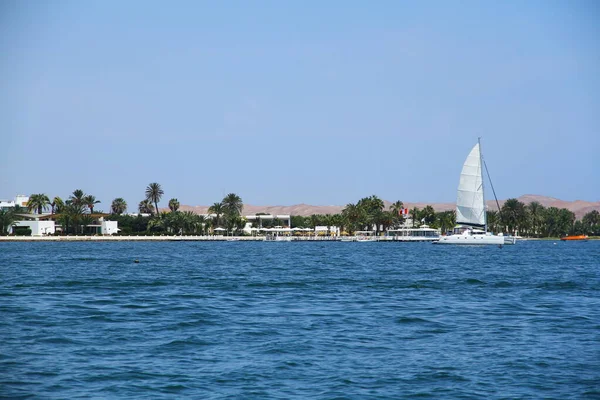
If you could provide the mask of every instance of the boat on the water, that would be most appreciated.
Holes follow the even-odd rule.
[[[272,242],[270,241],[279,242],[288,242],[292,241],[292,236],[286,235],[267,235],[266,237],[265,235],[264,241],[267,241]]]
[[[464,162],[460,177],[458,188],[456,210],[456,221],[458,225],[451,235],[442,236],[432,243],[437,244],[472,245],[496,245],[515,244],[516,240],[511,236],[506,237],[501,233],[495,235],[487,231],[487,217],[485,201],[483,177],[483,168],[484,164],[481,151],[480,140],[475,146],[474,146]]]
[[[440,237],[439,230],[431,228],[427,225],[423,225],[418,228],[408,228],[390,229],[386,231],[385,241],[418,242],[430,242],[438,240]]]
[[[587,235],[574,235],[570,236],[566,236],[561,238],[560,240],[563,241],[586,241],[589,239]]]
[[[340,241],[345,242],[376,242],[378,241],[378,237],[374,235],[374,231],[357,231],[355,235],[353,236],[346,236],[341,238]]]

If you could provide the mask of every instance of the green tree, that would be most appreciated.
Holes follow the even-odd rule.
[[[502,225],[500,219],[500,215],[498,211],[490,210],[486,212],[487,225],[488,231],[496,233],[502,231]]]
[[[126,201],[122,198],[116,198],[112,201],[111,206],[111,213],[119,215],[124,213],[127,209],[127,205]]]
[[[444,234],[449,231],[453,229],[456,224],[456,214],[455,209],[451,211],[445,211],[436,213],[436,217],[435,226],[441,230],[442,234]]]
[[[27,204],[27,208],[29,212],[36,210],[38,214],[42,214],[43,210],[47,209],[50,205],[50,201],[47,195],[43,194],[33,194],[29,196],[29,200]]]
[[[96,196],[91,195],[87,195],[83,197],[83,204],[84,204],[89,208],[90,212],[90,214],[93,214],[94,212],[94,208],[95,204],[97,204],[101,202],[94,197]]]
[[[588,234],[597,236],[600,235],[600,213],[596,210],[592,210],[584,215],[582,219],[583,228],[585,233]]]
[[[139,213],[150,214],[154,215],[154,207],[150,199],[143,199],[138,205],[138,207]]]
[[[18,213],[22,212],[21,207],[17,205],[13,208],[7,209],[0,209],[0,235],[8,235],[8,229],[13,223],[19,219]]]
[[[342,211],[342,215],[344,218],[348,234],[352,235],[356,231],[359,224],[362,218],[363,211],[355,204],[349,202]]]
[[[514,198],[506,200],[504,204],[501,209],[501,218],[502,222],[508,229],[509,233],[515,233],[520,227],[524,226],[527,218],[525,210],[525,204]]]
[[[181,213],[183,217],[183,233],[187,235],[196,234],[200,232],[202,228],[203,219],[197,214],[191,211],[185,211]]]
[[[412,223],[412,227],[414,228],[419,221],[420,212],[419,208],[415,207],[413,207],[409,212],[410,217],[411,215]]]
[[[76,189],[72,194],[67,201],[68,202],[72,204],[74,204],[78,206],[84,204],[84,200],[85,194],[81,189]]]
[[[164,192],[159,183],[154,182],[149,184],[146,189],[145,194],[147,199],[154,203],[156,214],[158,215],[159,211],[158,204],[164,194]]]
[[[331,219],[330,220],[331,226],[335,227],[339,230],[338,234],[342,232],[343,231],[345,227],[344,223],[344,219],[342,215],[342,214],[337,213],[339,214],[335,214],[331,215]]]
[[[60,213],[65,204],[64,203],[64,202],[60,197],[56,196],[54,198],[50,204],[51,206],[51,213],[54,214],[55,212]]]
[[[371,230],[374,225],[375,229],[377,235],[379,233],[384,205],[383,201],[376,196],[372,195],[361,199],[357,202],[357,206],[361,211],[359,222],[358,222],[361,227],[367,230]]]
[[[390,209],[391,212],[394,219],[394,226],[399,226],[403,224],[404,222],[404,214],[402,213],[405,207],[402,201],[399,200],[391,204]]]
[[[180,205],[179,201],[175,198],[173,198],[169,200],[169,204],[168,205],[171,212],[174,212],[178,210],[180,206]]]
[[[530,234],[534,236],[541,236],[541,227],[543,223],[545,209],[542,204],[536,201],[534,201],[529,203],[526,207],[527,216],[528,220],[528,224],[530,228]]]
[[[431,205],[427,205],[423,210],[422,209],[419,216],[421,221],[424,221],[426,225],[431,225],[435,222],[436,218],[436,214],[435,211]]]
[[[236,217],[241,215],[243,208],[243,203],[241,197],[234,193],[230,193],[222,199],[222,203],[225,215],[228,217]]]
[[[82,219],[85,206],[84,204],[77,204],[71,201],[68,201],[58,219],[64,229],[64,233],[69,234],[72,228],[73,233],[77,234],[80,230],[81,221]]]
[[[220,218],[224,213],[225,209],[222,203],[214,203],[213,205],[209,207],[208,212],[210,214],[214,214],[215,216],[213,223],[213,225],[215,228],[220,226]]]
[[[564,235],[571,234],[573,230],[576,217],[574,213],[566,208],[559,209],[559,217],[560,235]]]

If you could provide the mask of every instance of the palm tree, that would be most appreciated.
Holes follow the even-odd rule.
[[[431,205],[428,205],[421,211],[420,216],[421,220],[424,220],[425,224],[429,225],[435,222],[435,211]]]
[[[443,235],[456,225],[456,213],[453,209],[452,211],[448,211],[440,212],[436,214],[437,218],[437,224]]]
[[[487,226],[489,231],[493,232],[497,232],[502,230],[501,225],[501,223],[498,211],[490,210],[486,212],[486,220]]]
[[[191,234],[196,232],[200,223],[198,215],[191,211],[178,212],[182,217],[182,232],[187,235],[187,234]]]
[[[79,230],[79,225],[82,218],[85,205],[73,203],[72,201],[68,201],[68,204],[66,204],[59,218],[58,218],[61,223],[65,228],[64,232],[69,234],[69,228],[71,225],[74,229],[74,233],[77,234]]]
[[[419,208],[415,207],[413,207],[409,212],[410,217],[411,215],[412,221],[412,225],[413,229],[415,227],[415,223],[417,222],[419,218],[420,212]]]
[[[48,208],[50,201],[47,195],[43,194],[33,194],[29,196],[29,200],[27,204],[27,208],[29,212],[36,210],[38,214],[42,214],[43,210]]]
[[[572,233],[572,232],[576,218],[575,214],[571,211],[565,208],[561,208],[559,214],[559,219],[561,234],[568,234]]]
[[[113,214],[117,214],[118,215],[122,214],[126,211],[127,207],[127,205],[126,201],[122,198],[115,198],[112,202],[111,206],[111,210]]]
[[[383,211],[381,216],[379,222],[381,225],[384,232],[390,228],[394,223],[395,219],[395,217],[392,211]]]
[[[220,217],[224,212],[224,207],[222,203],[214,203],[213,205],[209,207],[208,212],[210,214],[215,214],[214,224],[214,227],[219,227]]]
[[[145,192],[146,196],[146,198],[154,203],[156,212],[158,215],[158,203],[164,193],[159,183],[153,182],[155,183],[150,183],[147,187]]]
[[[597,235],[600,230],[600,214],[597,210],[593,210],[585,214],[582,219],[583,227],[587,234],[595,234]]]
[[[84,204],[89,208],[90,212],[90,214],[93,214],[94,210],[94,205],[100,203],[100,201],[98,200],[96,200],[95,196],[91,195],[85,195],[83,199],[83,204]]]
[[[523,225],[526,218],[525,209],[525,204],[514,198],[510,199],[506,200],[501,210],[501,219],[504,225],[506,225],[510,233],[513,233],[517,230]]]
[[[83,191],[80,189],[76,189],[69,198],[68,202],[73,203],[71,204],[79,205],[83,204],[85,195]]]
[[[64,203],[64,202],[60,197],[56,196],[52,201],[51,206],[52,214],[56,213],[54,212],[60,213],[65,204]]]
[[[542,204],[536,201],[532,201],[534,202],[530,202],[526,209],[529,219],[529,224],[531,228],[532,233],[536,236],[540,234],[540,227],[542,223],[544,208]]]
[[[178,229],[177,226],[177,221],[169,221],[165,218],[166,219],[161,218],[157,215],[150,218],[148,222],[147,229],[148,231],[159,232],[163,231],[169,226],[174,230]]]
[[[230,193],[223,198],[222,202],[224,209],[224,213],[229,217],[233,217],[240,216],[242,212],[243,208],[243,203],[241,197],[234,193]]]
[[[337,213],[339,214],[334,214],[332,217],[332,225],[338,228],[338,235],[341,234],[342,230],[343,232],[345,227],[344,223],[344,219],[342,215],[342,214]]]
[[[352,203],[348,203],[342,211],[342,215],[347,222],[348,233],[351,234],[355,231],[358,224],[361,218],[362,212],[358,206]]]
[[[12,225],[18,218],[16,214],[21,213],[21,207],[17,205],[13,208],[9,209],[0,209],[0,235],[6,235],[8,232],[8,227]]]
[[[175,212],[179,209],[180,205],[179,201],[175,198],[173,198],[169,200],[169,208],[171,212]]]
[[[149,199],[144,199],[139,203],[138,208],[139,212],[142,213],[150,214],[154,214],[154,207]]]
[[[399,200],[391,204],[390,209],[391,212],[394,219],[394,221],[397,225],[401,225],[404,221],[404,217],[402,213],[404,209],[404,205],[402,201]]]

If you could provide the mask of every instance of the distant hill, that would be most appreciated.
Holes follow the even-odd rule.
[[[261,206],[245,204],[243,213],[246,215],[261,213],[308,216],[314,214],[332,214],[339,213],[344,209],[345,205],[332,205],[324,206],[301,204],[286,206],[279,205],[269,206]],[[537,201],[546,207],[566,208],[574,212],[578,219],[587,213],[593,210],[600,210],[600,201],[592,202],[579,200],[573,201],[566,201],[550,197],[538,195],[526,194],[517,199],[526,204]],[[442,211],[453,210],[455,207],[455,203],[434,203],[412,202],[405,202],[405,207],[410,208],[416,207],[421,208],[430,205],[437,211]],[[209,206],[193,206],[181,205],[180,211],[192,211],[199,214],[207,214]],[[494,200],[488,200],[487,203],[489,209],[493,210],[498,209]],[[384,201],[386,208],[390,206],[391,202]],[[502,206],[505,200],[499,200],[500,206]]]

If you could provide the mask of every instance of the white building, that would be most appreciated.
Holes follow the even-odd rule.
[[[287,227],[291,227],[291,216],[289,215],[279,215],[263,214],[261,215],[248,215],[243,218],[246,218],[250,223],[250,221],[254,221],[258,220],[259,222],[259,227],[262,227],[262,221],[265,220],[272,220],[277,219],[282,221],[283,222],[287,222]]]
[[[42,220],[28,220],[26,221],[17,221],[12,225],[15,227],[29,227],[31,230],[31,236],[37,236],[50,235],[55,233],[56,226],[54,221]],[[12,229],[9,227],[9,233],[12,233]]]
[[[103,235],[110,235],[118,233],[119,230],[117,221],[106,221],[102,218],[100,219],[101,225],[101,230],[100,234]]]
[[[29,200],[29,196],[22,195],[18,195],[14,198],[15,199],[10,201],[8,200],[0,200],[0,210],[5,210],[10,208],[14,208],[16,206],[27,207],[28,202]]]
[[[28,220],[15,221],[11,227],[9,227],[8,232],[10,234],[14,232],[13,227],[27,227],[31,229],[31,236],[38,236],[51,235],[62,230],[61,225],[57,225],[55,221],[49,218],[56,218],[56,214],[17,214]],[[86,227],[95,229],[95,234],[104,235],[110,235],[118,233],[119,230],[117,221],[108,221],[104,220],[104,217],[98,217],[92,224],[86,225]]]

